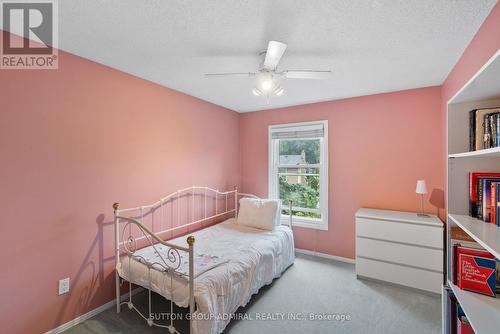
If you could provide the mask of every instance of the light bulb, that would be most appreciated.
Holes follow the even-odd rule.
[[[264,91],[268,91],[272,88],[273,84],[274,83],[270,80],[264,80],[261,84],[261,86]]]
[[[263,73],[259,75],[257,82],[257,86],[260,91],[265,94],[267,94],[271,92],[275,86],[275,83],[271,74],[267,73]]]

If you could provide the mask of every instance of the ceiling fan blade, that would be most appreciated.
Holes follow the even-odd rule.
[[[248,72],[229,72],[227,73],[211,73],[205,74],[205,77],[228,77],[233,76],[231,77],[240,76],[248,77],[256,75],[256,73]]]
[[[287,47],[287,44],[276,41],[269,41],[263,66],[266,69],[270,70],[274,70],[277,66],[281,59]]]
[[[283,71],[282,73],[286,78],[297,79],[325,79],[329,77],[331,73],[331,71],[327,70],[292,70],[288,71]]]

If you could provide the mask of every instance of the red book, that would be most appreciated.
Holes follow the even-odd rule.
[[[463,316],[457,319],[457,334],[474,334],[472,327],[466,317]]]
[[[488,172],[472,172],[470,173],[469,174],[469,191],[470,209],[470,213],[474,218],[476,215],[476,205],[478,201],[478,190],[477,186],[478,178],[500,178],[500,173]]]
[[[495,258],[492,254],[485,250],[481,249],[477,249],[468,247],[459,246],[457,247],[456,248],[456,253],[454,258],[456,262],[456,266],[457,268],[455,276],[456,276],[456,283],[455,283],[460,289],[461,287],[462,289],[460,267],[461,269],[460,261],[460,257],[462,254],[467,255],[481,257],[489,259],[495,259]]]
[[[496,224],[497,198],[496,193],[497,195],[497,182],[491,182],[490,202],[490,223],[495,224]]]
[[[459,257],[459,266],[460,288],[462,289],[471,291],[494,297],[496,296],[495,286],[496,282],[496,262],[494,259],[462,254]]]

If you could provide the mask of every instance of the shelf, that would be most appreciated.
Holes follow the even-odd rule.
[[[448,285],[449,285],[461,306],[473,328],[476,334],[493,334],[499,332],[500,324],[500,299],[491,297],[460,289],[455,285],[448,281]]]
[[[460,227],[468,234],[478,243],[492,254],[498,259],[500,259],[500,228],[494,224],[488,223],[478,219],[465,215],[461,215],[449,214],[448,217]]]
[[[488,61],[448,103],[460,103],[484,100],[495,98],[499,96],[500,88],[500,82],[498,79],[498,75],[500,72],[500,49]]]
[[[448,155],[449,158],[464,158],[485,157],[500,157],[500,147],[495,147],[493,148],[480,150],[468,152],[459,153],[451,154]]]

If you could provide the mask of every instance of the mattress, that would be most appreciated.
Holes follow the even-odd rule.
[[[200,334],[217,334],[222,332],[231,319],[228,315],[232,314],[241,306],[245,306],[251,298],[261,287],[271,283],[273,279],[280,277],[283,271],[294,263],[294,244],[292,230],[283,224],[272,231],[261,230],[236,224],[236,220],[232,218],[218,224],[192,233],[196,240],[194,245],[195,259],[208,259],[204,268],[195,267],[194,297],[197,307],[193,322],[194,332]],[[151,290],[158,293],[181,307],[189,307],[189,289],[187,279],[167,274],[159,270],[149,269],[154,261],[154,249],[150,246],[137,251],[135,255],[141,255],[142,259],[138,260],[123,257],[121,263],[116,268],[123,279],[147,288],[151,281]],[[168,241],[174,244],[186,247],[186,236]],[[145,262],[150,262],[149,268]]]

